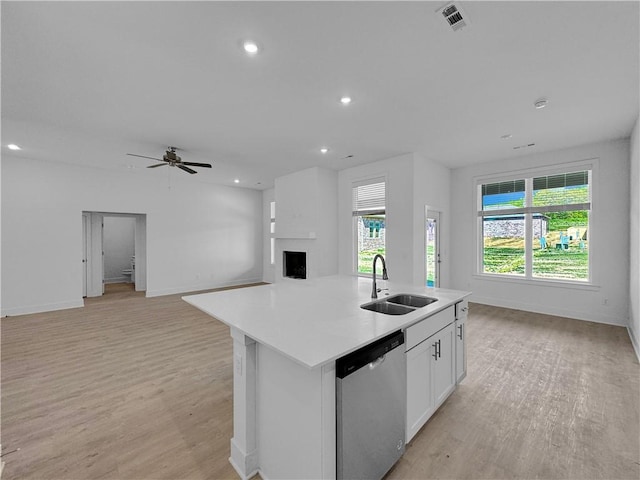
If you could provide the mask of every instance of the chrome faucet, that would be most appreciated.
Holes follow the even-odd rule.
[[[376,262],[379,257],[382,262],[383,269],[382,278],[384,280],[388,280],[386,265],[384,257],[380,254],[376,254],[373,260],[373,284],[371,298],[375,299],[378,298],[377,292],[378,293],[376,281]]]

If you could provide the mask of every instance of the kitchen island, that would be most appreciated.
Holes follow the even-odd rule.
[[[360,309],[360,305],[370,302],[372,280],[350,276],[330,276],[307,280],[286,280],[273,284],[182,297],[185,301],[229,326],[233,340],[234,393],[234,436],[231,440],[231,462],[241,478],[246,479],[259,472],[263,478],[311,478],[334,479],[336,474],[335,360],[394,332],[406,329],[449,308],[463,300],[470,293],[444,289],[423,288],[386,281],[387,290],[380,294],[381,299],[387,294],[407,293],[435,297],[438,301],[403,315],[391,315]]]

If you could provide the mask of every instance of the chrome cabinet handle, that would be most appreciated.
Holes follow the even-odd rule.
[[[434,350],[435,350],[432,356],[433,356],[436,361],[439,359],[437,358],[441,358],[441,340],[439,340],[433,344]]]
[[[461,341],[463,338],[463,325],[460,325],[458,326],[459,332],[458,336]]]

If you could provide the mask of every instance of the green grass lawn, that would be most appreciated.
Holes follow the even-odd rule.
[[[553,242],[550,248],[544,249],[535,249],[533,253],[533,276],[540,278],[549,278],[575,280],[588,280],[588,248],[580,248],[578,243],[570,245],[568,250],[553,249]],[[489,273],[496,273],[516,275],[525,275],[524,241],[520,239],[505,239],[495,238],[485,240],[484,257],[484,272]],[[360,252],[358,259],[358,273],[372,274],[372,262],[375,255],[379,253],[384,255],[386,250],[380,249]],[[382,275],[382,264],[378,262],[377,274]]]
[[[383,248],[372,250],[368,250],[359,252],[358,259],[358,273],[372,274],[372,268],[373,260],[376,254],[385,255],[385,249]],[[377,274],[382,274],[382,262],[378,261],[377,266]]]
[[[577,280],[588,280],[588,249],[572,245],[567,251],[554,248],[540,249],[535,249],[533,253],[533,276],[538,277]],[[484,271],[488,273],[497,273],[517,275],[525,275],[525,255],[522,241],[511,239],[494,239],[485,243],[484,254]]]

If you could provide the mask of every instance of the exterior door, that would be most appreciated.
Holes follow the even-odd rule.
[[[425,269],[426,276],[425,283],[427,287],[440,287],[439,279],[440,269],[440,243],[439,239],[440,221],[440,212],[427,209],[426,216],[425,249],[426,268]]]

